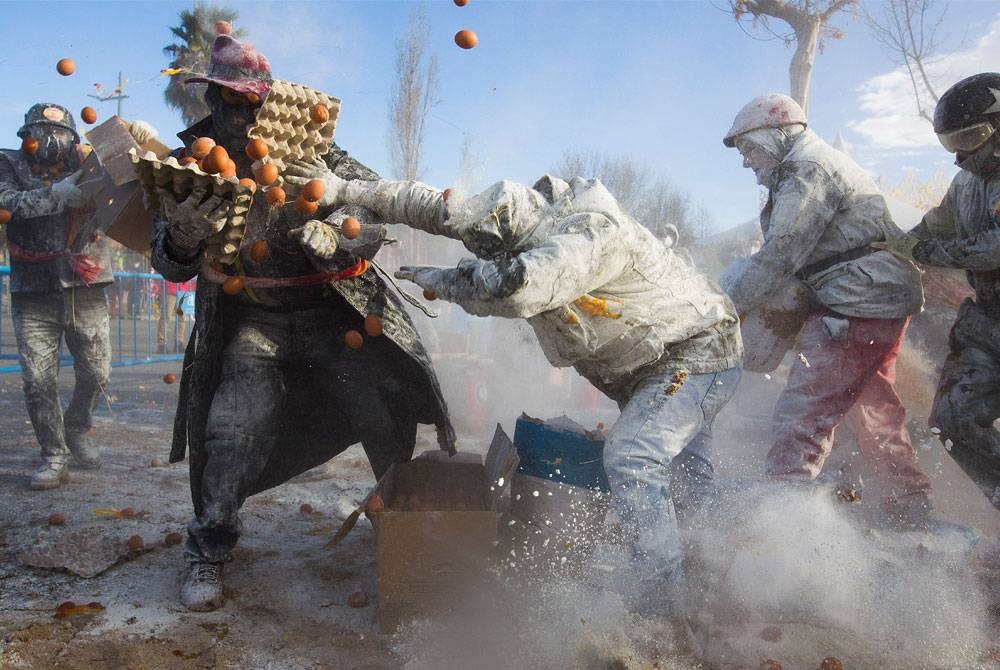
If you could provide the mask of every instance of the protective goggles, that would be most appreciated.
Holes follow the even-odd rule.
[[[260,96],[254,93],[242,94],[225,87],[220,87],[220,94],[223,101],[227,104],[234,106],[257,106],[260,102]]]
[[[949,153],[970,153],[982,147],[985,143],[995,132],[994,126],[989,122],[982,122],[967,127],[937,135],[940,142]]]

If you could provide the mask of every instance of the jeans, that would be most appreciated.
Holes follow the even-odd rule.
[[[633,555],[633,574],[640,579],[660,579],[675,574],[682,557],[677,514],[685,521],[711,498],[713,490],[713,468],[711,456],[711,429],[716,415],[736,391],[742,369],[731,368],[715,373],[697,374],[669,373],[652,376],[642,381],[622,408],[622,414],[611,430],[604,447],[604,463],[611,487],[614,504]]]
[[[92,414],[98,399],[109,381],[111,358],[108,307],[103,286],[70,288],[49,292],[19,292],[11,294],[11,311],[22,371],[23,385],[29,415],[44,458],[65,461],[70,457],[64,434],[88,432],[92,425]],[[63,416],[58,387],[59,344],[62,337],[74,360],[75,386],[70,404]]]

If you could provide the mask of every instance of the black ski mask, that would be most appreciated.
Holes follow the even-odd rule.
[[[247,128],[255,122],[257,112],[260,106],[260,101],[252,102],[244,95],[228,91],[223,92],[222,87],[214,83],[209,85],[205,95],[205,100],[211,110],[215,139],[229,149],[231,153],[238,148],[238,154],[242,154],[242,150],[247,140]]]

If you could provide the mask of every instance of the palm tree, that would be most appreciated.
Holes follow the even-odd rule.
[[[190,125],[209,115],[210,111],[203,99],[204,84],[184,85],[184,79],[192,73],[203,73],[207,71],[212,45],[217,34],[215,26],[217,21],[235,22],[238,12],[225,7],[207,5],[196,0],[192,9],[180,11],[180,25],[169,29],[181,42],[164,46],[164,53],[171,57],[169,69],[174,71],[164,92],[165,101],[171,107],[179,110],[185,124]],[[237,30],[232,33],[234,37],[243,37],[243,30]]]

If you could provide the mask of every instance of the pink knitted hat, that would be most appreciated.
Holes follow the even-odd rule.
[[[213,45],[208,72],[204,75],[187,78],[184,83],[214,83],[242,94],[254,93],[262,98],[269,92],[272,80],[270,66],[266,58],[251,43],[243,43],[229,35],[218,35]]]

